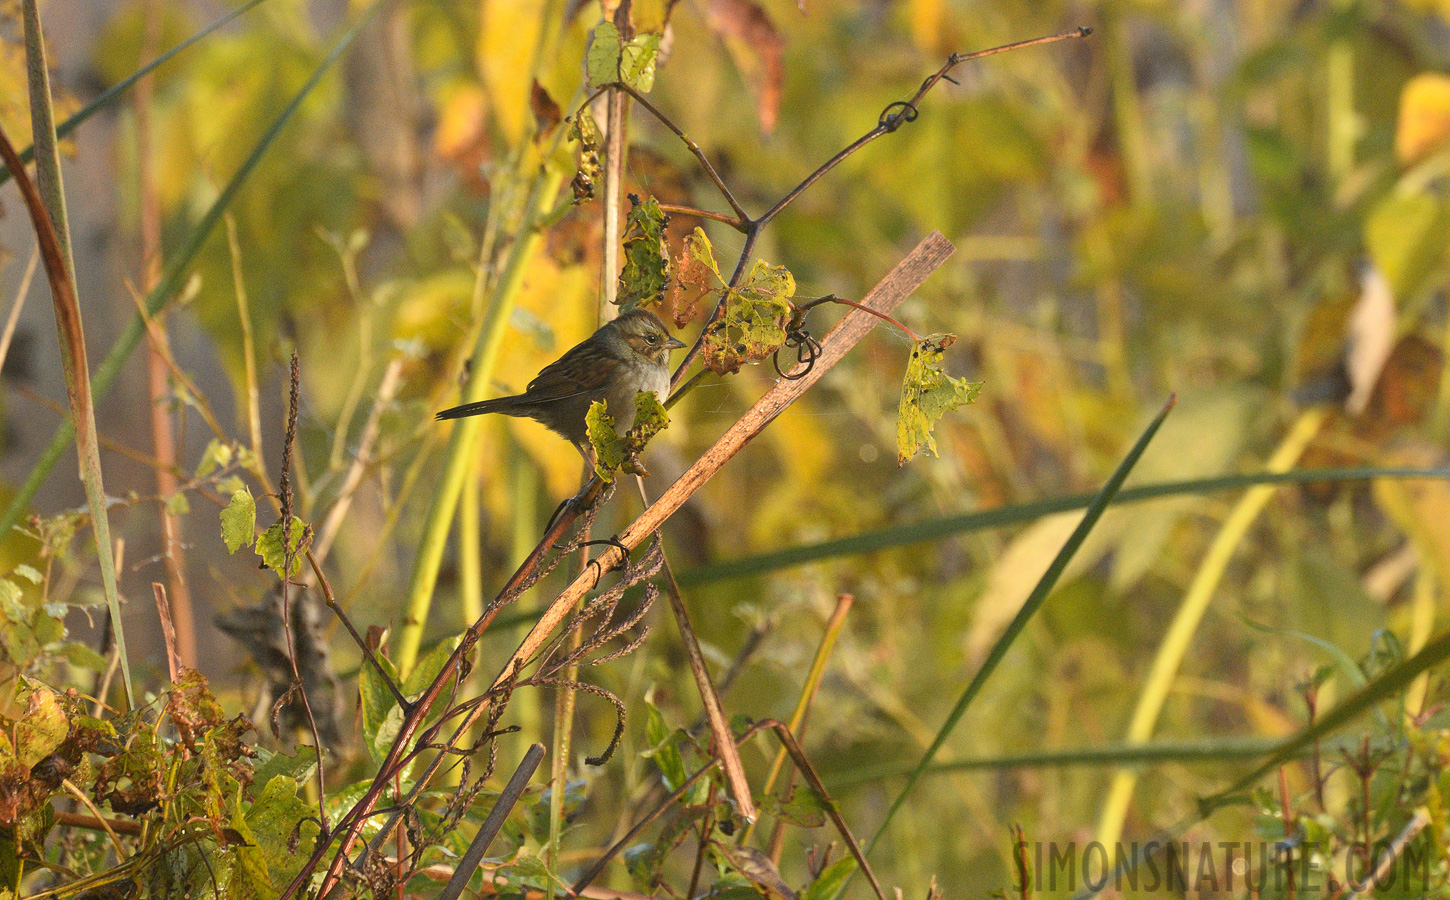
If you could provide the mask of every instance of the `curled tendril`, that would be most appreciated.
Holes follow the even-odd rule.
[[[794,381],[805,377],[811,370],[823,351],[820,344],[804,326],[804,317],[814,303],[803,306],[795,306],[790,319],[785,326],[786,338],[782,348],[778,348],[772,356],[772,363],[778,375],[784,379]],[[794,349],[797,357],[796,365],[782,371],[779,361],[780,350],[785,348]],[[799,372],[795,372],[796,367],[802,367]]]
[[[879,117],[878,124],[888,133],[892,133],[902,125],[915,121],[919,114],[917,107],[913,103],[906,101],[896,101],[887,105]]]

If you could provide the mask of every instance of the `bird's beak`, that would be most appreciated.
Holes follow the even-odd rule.
[[[671,336],[664,345],[664,349],[669,350],[684,348],[687,344]]]

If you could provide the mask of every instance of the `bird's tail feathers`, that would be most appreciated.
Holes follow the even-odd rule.
[[[516,395],[465,404],[444,410],[436,414],[436,420],[448,420],[492,413],[501,413],[507,415],[518,415],[514,408],[518,399]]]

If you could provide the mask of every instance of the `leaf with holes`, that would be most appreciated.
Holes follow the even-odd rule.
[[[312,539],[312,528],[293,515],[288,536],[288,546],[284,552],[283,543],[283,522],[279,520],[267,529],[257,541],[255,551],[263,560],[264,565],[274,571],[281,572],[290,553],[291,567],[286,576],[295,576],[300,569],[303,556]]]
[[[251,546],[255,537],[256,513],[255,501],[247,488],[243,487],[232,494],[228,506],[220,512],[221,532],[224,541],[230,553],[234,553],[243,546]]]
[[[569,134],[570,139],[578,143],[580,148],[579,166],[571,184],[575,205],[594,199],[596,187],[602,182],[603,169],[600,157],[601,135],[597,124],[587,109],[583,109],[572,119]]]
[[[725,289],[723,314],[704,329],[703,364],[718,374],[737,373],[743,364],[756,362],[769,356],[786,342],[785,325],[791,313],[790,298],[794,295],[795,283],[792,274],[784,266],[773,266],[757,258],[740,287]]]
[[[601,479],[607,482],[612,481],[616,470],[622,465],[625,455],[625,442],[616,429],[613,417],[609,415],[604,401],[593,401],[586,416],[586,427],[589,440],[595,454],[595,470]]]
[[[655,305],[663,300],[664,292],[669,283],[670,259],[665,238],[665,229],[668,219],[653,197],[640,201],[636,195],[630,194],[631,208],[627,215],[623,241],[624,264],[619,276],[619,288],[616,303],[624,310]]]
[[[914,456],[924,444],[933,455],[938,454],[932,432],[933,426],[946,412],[975,401],[983,384],[948,375],[942,367],[943,351],[955,342],[955,335],[933,334],[921,339],[914,349],[903,381],[897,428],[898,462],[903,464]]]
[[[649,475],[638,460],[638,456],[652,438],[669,424],[669,417],[655,393],[642,390],[635,395],[635,414],[633,426],[622,436],[618,434],[613,417],[609,415],[605,403],[601,401],[594,402],[586,416],[586,426],[590,442],[595,451],[595,470],[603,481],[612,481],[615,472],[621,468],[634,474]]]
[[[675,278],[672,286],[671,299],[672,316],[677,327],[682,327],[698,315],[700,298],[718,291],[723,284],[710,240],[701,228],[697,227],[684,239],[681,251],[674,259]]]
[[[653,87],[661,39],[659,34],[647,33],[638,35],[622,46],[618,67],[619,79],[641,93],[649,93]]]

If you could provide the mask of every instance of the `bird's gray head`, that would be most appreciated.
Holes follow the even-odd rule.
[[[608,325],[633,351],[659,365],[667,365],[670,351],[685,346],[682,342],[671,336],[662,322],[651,312],[641,309],[635,309],[619,316]]]

